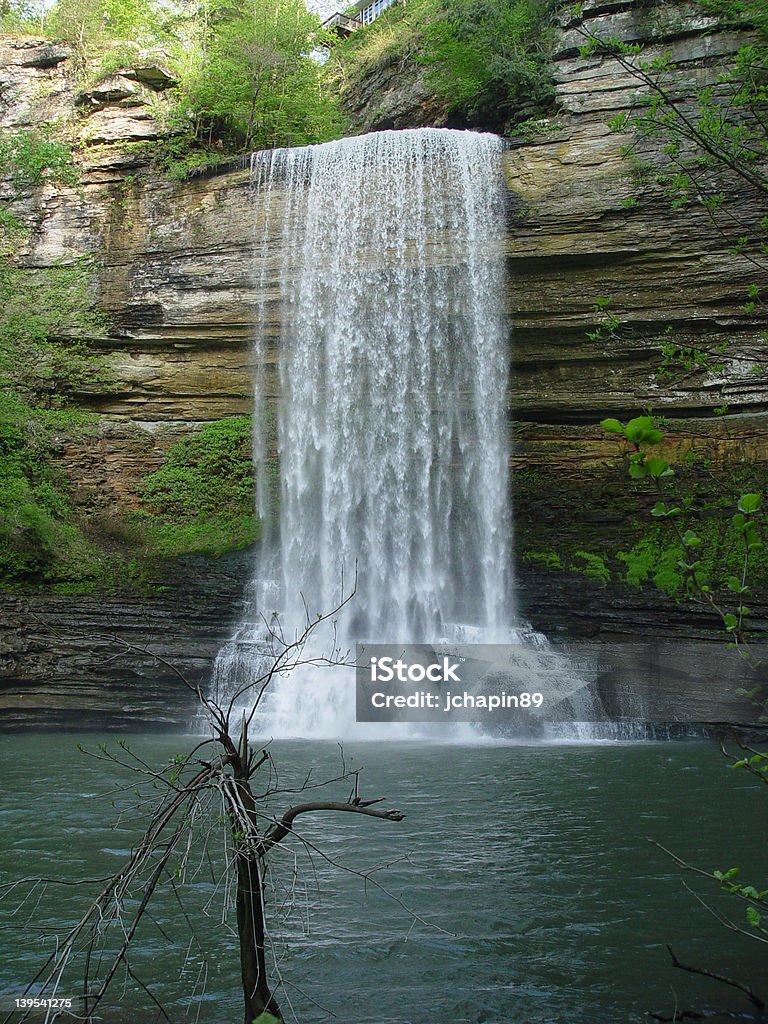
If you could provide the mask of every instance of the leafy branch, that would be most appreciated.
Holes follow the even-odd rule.
[[[603,430],[620,437],[627,464],[629,477],[634,481],[645,481],[658,499],[650,512],[654,518],[669,522],[684,553],[677,566],[682,570],[685,590],[690,599],[705,604],[718,616],[729,638],[760,678],[760,683],[749,696],[757,700],[764,712],[768,711],[765,689],[768,678],[765,665],[755,654],[748,641],[748,621],[752,610],[744,603],[750,590],[749,577],[754,555],[764,547],[762,535],[762,496],[751,492],[739,496],[730,522],[739,539],[742,551],[740,571],[718,581],[711,580],[703,568],[702,559],[696,556],[702,540],[693,523],[683,521],[685,502],[681,496],[669,495],[669,483],[676,474],[670,463],[658,450],[666,438],[651,416],[643,415],[635,418],[624,424],[613,418],[604,419],[601,423]]]

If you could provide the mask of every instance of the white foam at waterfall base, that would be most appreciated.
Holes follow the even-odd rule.
[[[289,639],[318,615],[330,612],[356,579],[355,594],[334,625],[342,647],[363,636],[376,643],[433,642],[440,638],[503,642],[514,638],[507,399],[510,331],[505,316],[505,202],[501,140],[493,135],[438,129],[382,132],[315,146],[255,154],[252,181],[258,221],[253,261],[260,295],[278,295],[277,411],[269,403],[275,352],[269,329],[275,318],[268,299],[261,304],[255,342],[254,446],[259,513],[266,526],[247,613],[237,633],[218,656],[213,690],[221,698],[240,692],[263,668],[265,626],[275,611]],[[375,727],[355,727],[353,670],[312,665],[272,684],[257,714],[258,731],[277,736],[359,736]],[[377,735],[413,734],[415,727],[386,726]],[[328,643],[324,625],[310,653]]]

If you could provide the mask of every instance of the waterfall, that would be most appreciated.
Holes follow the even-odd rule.
[[[502,141],[494,135],[439,129],[382,132],[309,147],[261,152],[252,157],[252,184],[258,220],[254,259],[261,300],[255,343],[255,456],[259,512],[266,529],[251,589],[252,606],[236,637],[221,651],[216,668],[218,692],[232,692],[254,669],[266,615],[276,610],[288,635],[310,617],[330,611],[356,576],[356,592],[338,626],[345,642],[363,638],[382,643],[509,639],[513,617],[509,491],[508,389],[509,329],[505,315],[505,189],[502,174]],[[331,730],[342,700],[325,682],[307,706],[309,684],[303,684],[305,711],[295,705],[295,689],[280,681],[265,711],[279,734],[281,713],[294,732],[304,733],[303,716],[327,716]]]

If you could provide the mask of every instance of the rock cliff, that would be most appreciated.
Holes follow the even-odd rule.
[[[512,139],[504,160],[509,190],[509,310],[513,330],[510,417],[514,425],[518,548],[546,547],[546,530],[566,529],[593,540],[621,528],[627,507],[589,498],[614,492],[619,471],[616,444],[596,426],[602,416],[630,416],[649,406],[668,419],[669,447],[678,456],[701,457],[722,472],[745,453],[759,466],[768,461],[765,375],[754,372],[755,353],[764,351],[765,320],[743,311],[754,268],[732,248],[752,214],[752,197],[734,184],[723,197],[727,228],[717,231],[702,204],[676,211],[646,168],[661,157],[651,142],[640,146],[641,166],[622,155],[627,139],[606,126],[612,115],[632,110],[641,86],[611,56],[580,57],[578,27],[563,18],[553,59],[557,108],[525,138]],[[77,84],[68,48],[42,39],[0,39],[0,128],[12,128],[61,117],[73,122],[82,180],[75,188],[42,188],[19,209],[33,229],[21,263],[34,268],[93,254],[99,258],[98,299],[110,317],[109,332],[86,341],[107,354],[116,382],[113,389],[81,396],[100,418],[95,437],[69,443],[62,457],[75,493],[85,503],[98,493],[101,511],[113,516],[136,504],[139,478],[160,464],[171,441],[205,421],[248,411],[251,386],[249,343],[259,300],[267,301],[266,331],[278,334],[272,282],[260,296],[251,272],[252,241],[260,213],[245,167],[174,183],[150,171],[144,147],[161,133],[163,92],[173,82],[160,54],[137,54],[136,62],[87,90]],[[652,53],[668,52],[681,96],[711,81],[750,35],[739,27],[723,29],[695,3],[589,2],[583,5],[587,28],[613,37],[650,42]],[[61,655],[80,667],[60,673],[38,651],[46,630],[78,613],[66,600],[6,599],[2,707],[19,708],[24,690],[46,676],[59,686],[87,676],[93,667],[86,653]],[[402,79],[391,69],[380,69],[356,102],[374,127],[406,127],[441,121],[421,83]],[[685,635],[696,632],[688,611],[646,600],[636,592],[616,591],[624,626],[604,611],[611,594],[590,583],[594,598],[587,628],[581,605],[579,632],[623,633],[628,622]],[[175,618],[176,595],[153,606],[158,617],[142,630],[128,612],[132,636],[150,641],[169,614],[184,642],[165,651],[206,665],[237,609]],[[667,329],[710,346],[729,343],[726,367],[697,369],[672,382],[659,379],[660,339]],[[536,624],[552,626],[556,614],[569,621],[566,607],[540,576],[522,567],[524,605]],[[593,306],[607,296],[617,322],[605,330]],[[41,618],[33,653],[21,638],[31,615]],[[218,591],[232,603],[246,571]],[[197,565],[202,580],[216,568]],[[91,626],[93,607],[79,606]],[[727,416],[712,414],[715,406],[727,405]],[[135,707],[123,693],[115,701]]]
[[[0,616],[0,728],[18,730],[38,726],[76,730],[131,729],[189,731],[199,710],[195,697],[178,673],[193,687],[207,685],[213,660],[223,641],[230,635],[248,568],[241,555],[230,555],[214,563],[196,558],[185,559],[164,591],[136,596],[80,597],[75,600],[62,595],[3,594]]]

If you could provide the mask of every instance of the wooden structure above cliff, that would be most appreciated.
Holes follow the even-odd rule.
[[[337,12],[329,16],[322,24],[322,28],[330,30],[336,33],[340,36],[347,37],[354,31],[371,23],[387,9],[392,6],[395,0],[357,0],[352,14]]]
[[[321,28],[335,32],[338,36],[347,37],[354,31],[362,26],[362,22],[356,19],[339,12],[336,12],[327,18],[322,24]]]

